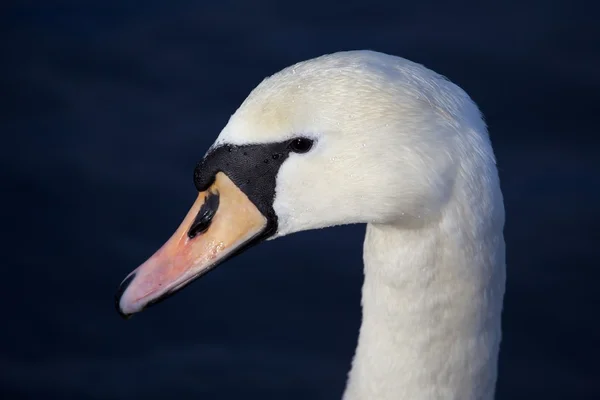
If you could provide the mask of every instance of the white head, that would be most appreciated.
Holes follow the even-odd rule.
[[[485,129],[478,109],[462,90],[441,76],[417,64],[378,53],[361,51],[324,56],[289,67],[263,81],[249,96],[233,116],[216,141],[215,145],[277,142],[300,136],[314,139],[313,148],[305,154],[292,154],[281,167],[277,176],[276,194],[273,206],[278,216],[278,235],[347,223],[411,223],[434,218],[451,196],[464,152],[465,141],[481,140],[486,145]]]
[[[494,160],[484,124],[476,106],[462,90],[441,76],[419,65],[403,59],[369,51],[357,51],[328,55],[294,65],[264,80],[248,97],[231,118],[199,167],[197,183],[201,193],[196,203],[172,239],[154,256],[125,280],[118,295],[118,308],[122,313],[130,314],[182,287],[252,241],[269,239],[299,231],[349,223],[391,224],[412,229],[436,222],[451,199],[469,190],[475,193],[484,183],[467,170],[494,168]],[[300,137],[312,140],[312,147],[305,153],[290,150],[289,142]],[[251,221],[231,238],[226,227],[218,227],[237,225],[241,214],[250,215]],[[221,205],[204,206],[209,191],[219,192]],[[196,244],[196,234],[185,236],[195,222],[201,225],[200,245]],[[225,184],[214,177],[219,171],[225,172],[228,189],[213,186]],[[223,192],[231,193],[242,200],[226,200]],[[177,272],[163,273],[166,265]],[[252,150],[247,156],[244,145]],[[266,225],[270,232],[263,236]],[[260,181],[261,188],[254,187]]]

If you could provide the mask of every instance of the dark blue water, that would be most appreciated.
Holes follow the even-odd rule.
[[[360,323],[361,249],[364,225],[297,234],[253,248],[164,303],[126,322],[119,318],[112,305],[117,283],[169,237],[195,198],[192,169],[246,95],[264,77],[292,63],[333,51],[368,48],[407,57],[442,73],[467,90],[485,113],[498,159],[507,210],[508,277],[498,391],[498,399],[600,399],[599,363],[600,197],[598,130],[600,75],[599,30],[591,1],[506,1],[496,6],[443,1],[309,1],[297,2],[224,0],[217,2],[101,1],[34,2],[2,7],[0,80],[2,97],[0,115],[3,215],[0,352],[0,395],[7,399],[161,399],[170,398],[237,399],[241,398],[336,399],[342,394]]]

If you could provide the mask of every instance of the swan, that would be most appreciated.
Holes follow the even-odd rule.
[[[293,65],[263,80],[232,115],[193,173],[199,195],[176,232],[158,251],[123,280],[114,299],[119,313],[126,318],[165,298],[250,246],[297,232],[344,224],[367,223],[363,252],[362,320],[356,349],[343,395],[344,400],[440,399],[483,400],[494,399],[501,332],[501,316],[505,285],[504,207],[496,163],[487,128],[478,107],[463,90],[439,74],[406,59],[372,51],[351,51],[329,54]]]

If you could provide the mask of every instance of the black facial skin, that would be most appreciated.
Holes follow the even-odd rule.
[[[288,157],[290,152],[301,153],[306,153],[312,148],[313,140],[301,137],[282,142],[250,145],[223,145],[210,150],[203,160],[198,163],[194,172],[194,184],[199,192],[207,190],[214,181],[217,173],[222,172],[226,174],[238,188],[247,195],[249,199],[266,218],[267,222],[265,230],[205,270],[193,279],[194,281],[227,260],[264,240],[275,233],[277,229],[277,216],[273,208],[277,173],[282,164]],[[207,230],[219,206],[219,193],[210,192],[206,200],[188,231],[187,235],[191,239]],[[133,273],[120,284],[115,297],[115,303],[117,310],[122,317],[127,319],[129,316],[122,313],[119,304],[120,298],[135,277]],[[145,306],[146,308],[158,303],[173,295],[176,291],[166,293]]]
[[[212,184],[218,171],[225,173],[239,189],[247,195],[249,199],[267,219],[267,227],[260,237],[259,241],[275,233],[277,229],[277,217],[273,208],[273,202],[275,195],[276,177],[280,167],[288,157],[290,152],[305,153],[312,147],[312,140],[304,138],[298,138],[281,142],[235,146],[237,145],[224,145],[211,150],[197,166],[194,172],[194,182],[198,191],[204,191]]]

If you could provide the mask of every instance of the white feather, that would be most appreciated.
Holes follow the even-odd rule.
[[[344,400],[439,399],[481,400],[494,398],[501,329],[501,312],[505,286],[504,209],[493,151],[479,109],[462,89],[429,69],[401,58],[369,51],[352,51],[328,55],[294,65],[264,80],[246,99],[223,130],[214,145],[275,142],[301,135],[316,139],[314,147],[307,154],[291,154],[278,173],[274,206],[279,222],[277,237],[300,231],[350,223],[368,223],[364,248],[365,280],[362,292],[363,319],[357,348],[344,396]]]

